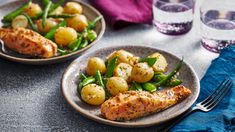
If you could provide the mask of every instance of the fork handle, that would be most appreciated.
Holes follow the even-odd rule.
[[[196,111],[196,109],[192,108],[189,109],[184,113],[181,115],[177,117],[175,117],[177,118],[169,123],[171,124],[167,126],[162,130],[165,132],[167,132],[182,120],[187,116]]]

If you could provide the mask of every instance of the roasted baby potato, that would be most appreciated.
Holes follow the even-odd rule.
[[[82,12],[82,7],[79,3],[73,2],[67,2],[64,8],[64,13],[73,14],[81,14]]]
[[[67,27],[61,27],[57,29],[55,35],[54,34],[55,41],[58,45],[62,47],[65,46],[66,46],[77,39],[77,33],[73,28]]]
[[[20,16],[15,17],[12,22],[13,23],[11,23],[13,28],[20,28],[18,27],[26,28],[28,26],[28,22],[27,18],[23,15],[18,15]]]
[[[128,82],[132,81],[131,80],[131,76],[132,66],[130,64],[124,63],[119,63],[114,70],[114,76],[119,77],[121,77]]]
[[[152,57],[157,58],[157,60],[153,66],[152,66],[154,71],[157,72],[166,72],[168,64],[164,56],[161,54],[157,52],[153,54],[148,57]]]
[[[135,65],[134,64],[131,74],[131,79],[136,82],[141,83],[147,82],[151,80],[153,78],[154,74],[153,68],[152,67],[148,67],[150,66],[146,63],[139,63]]]
[[[37,4],[33,3],[30,3],[28,7],[24,10],[24,14],[25,12],[28,16],[33,17],[37,15],[42,12],[42,11],[41,7]]]
[[[93,57],[89,59],[88,62],[86,69],[87,74],[90,75],[94,76],[98,70],[99,70],[101,74],[104,74],[106,72],[106,68],[105,64],[103,60],[97,57]]]
[[[102,104],[105,100],[105,93],[104,89],[100,86],[95,84],[90,84],[86,85],[86,86],[82,88],[81,92],[81,96],[83,100],[84,101],[89,104],[94,105],[98,105]]]
[[[62,14],[64,9],[62,8],[64,7],[60,6],[58,7],[49,14],[54,15],[58,15]]]
[[[118,57],[118,63],[122,63],[120,62],[126,63],[132,65],[132,66],[138,62],[139,58],[139,57],[134,56],[133,54],[127,51],[123,50],[117,50],[119,51],[115,51],[108,56],[107,58],[109,61],[113,58],[116,57]]]
[[[115,96],[116,95],[119,93],[123,92],[128,91],[128,85],[127,83],[123,78],[119,77],[113,77],[109,78],[106,85],[107,89],[111,95]]]
[[[54,19],[47,19],[45,23],[45,25],[43,28],[42,21],[41,19],[37,21],[36,24],[38,28],[38,31],[42,33],[46,33],[50,31],[51,29],[57,25],[57,21],[56,23]]]
[[[80,14],[76,14],[74,17],[70,18],[69,17],[66,21],[68,26],[75,29],[76,31],[81,32],[88,26],[88,22],[86,16]]]

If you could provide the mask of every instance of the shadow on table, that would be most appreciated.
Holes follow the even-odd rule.
[[[69,64],[72,61],[70,61],[63,63],[48,65],[29,65],[12,62],[2,59],[0,59],[0,86],[1,88],[5,88],[8,90],[16,90],[31,89],[31,90],[37,86],[39,86],[50,79],[51,79],[56,76],[60,76],[60,75],[63,71]]]

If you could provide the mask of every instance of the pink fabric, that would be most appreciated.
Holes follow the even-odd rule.
[[[152,22],[152,0],[92,0],[92,2],[97,9],[103,14],[107,22],[111,24],[116,29],[124,27],[130,24],[135,23],[151,24]]]

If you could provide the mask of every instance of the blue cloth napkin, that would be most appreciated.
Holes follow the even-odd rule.
[[[217,107],[216,107],[211,111],[206,113],[200,112],[196,112],[192,114],[186,118],[180,123],[171,130],[174,132],[186,132],[190,131],[205,132],[235,132],[235,46],[230,46],[230,47],[223,49],[219,57],[212,61],[212,63],[204,77],[202,79],[200,83],[201,84],[201,88],[200,95],[197,101],[198,102],[202,101],[206,97],[217,87],[219,83],[223,81],[226,78],[230,78],[233,82],[234,85],[229,93],[219,104]],[[198,61],[200,61],[200,58],[198,58]]]

